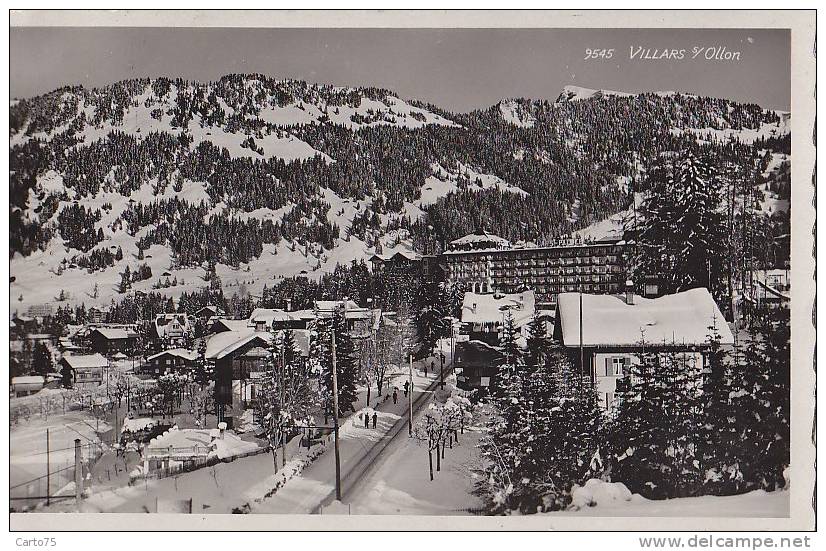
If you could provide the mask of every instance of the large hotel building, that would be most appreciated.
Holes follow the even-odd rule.
[[[556,298],[559,293],[579,291],[592,294],[619,294],[624,292],[624,286],[628,276],[626,265],[628,246],[622,238],[611,238],[595,241],[583,240],[579,238],[558,240],[547,246],[513,245],[506,239],[485,232],[466,236],[451,242],[449,248],[440,256],[448,281],[462,283],[465,290],[478,293],[500,292],[505,293],[515,293],[527,288],[535,291],[537,308],[553,309],[556,305]]]

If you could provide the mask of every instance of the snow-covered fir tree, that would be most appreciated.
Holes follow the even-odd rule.
[[[725,259],[730,245],[718,182],[711,165],[689,153],[665,180],[656,179],[652,181],[648,196],[642,206],[642,225],[638,242],[638,256],[636,260],[635,277],[641,283],[651,276],[657,279],[661,293],[669,294],[697,287],[707,287],[723,310],[728,310],[729,299],[727,282],[729,265]]]

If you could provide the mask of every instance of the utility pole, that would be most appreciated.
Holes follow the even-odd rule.
[[[338,399],[337,366],[336,350],[335,327],[335,313],[333,311],[331,333],[332,369],[333,393],[333,404],[334,440],[335,462],[335,484],[336,500],[341,501],[340,455],[339,444],[339,425],[338,416],[339,412]],[[346,302],[345,304],[345,328],[346,326]]]
[[[46,481],[47,485],[46,494],[46,505],[48,506],[50,503],[50,438],[49,427],[46,430]]]
[[[409,387],[410,385],[408,396],[408,419],[409,437],[413,437],[412,410],[413,384],[412,373],[413,375],[413,355],[414,354],[410,353],[409,358]]]
[[[581,285],[579,287],[579,339],[580,373],[580,388],[582,388],[582,384],[584,365],[584,358],[583,335],[583,297]]]
[[[79,438],[74,439],[75,449],[75,492],[76,504],[79,505],[82,497],[83,487],[82,489],[83,482],[82,465],[81,442]]]

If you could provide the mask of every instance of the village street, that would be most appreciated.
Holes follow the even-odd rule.
[[[357,488],[370,467],[378,461],[392,443],[409,440],[408,431],[408,401],[400,391],[395,405],[390,394],[376,407],[377,417],[377,429],[366,428],[359,421],[357,414],[352,417],[353,421],[344,425],[340,432],[341,479],[342,499],[346,502],[348,493]],[[275,494],[252,507],[253,513],[318,513],[335,500],[335,459],[332,440],[326,452],[302,472],[300,477],[293,478]],[[414,417],[430,403],[434,391],[439,385],[439,375],[431,371],[426,377],[422,371],[423,363],[417,361],[414,365],[413,381],[414,385],[413,400]],[[389,386],[401,388],[406,377],[400,376]],[[427,360],[428,365],[433,358]]]

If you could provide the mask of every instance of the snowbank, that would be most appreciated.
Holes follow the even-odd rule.
[[[598,479],[589,479],[584,486],[575,485],[572,491],[572,502],[570,507],[573,511],[585,507],[591,507],[599,505],[616,505],[625,502],[630,502],[634,497],[630,490],[623,484],[618,482],[614,483],[605,482]],[[639,495],[638,498],[643,499]]]

